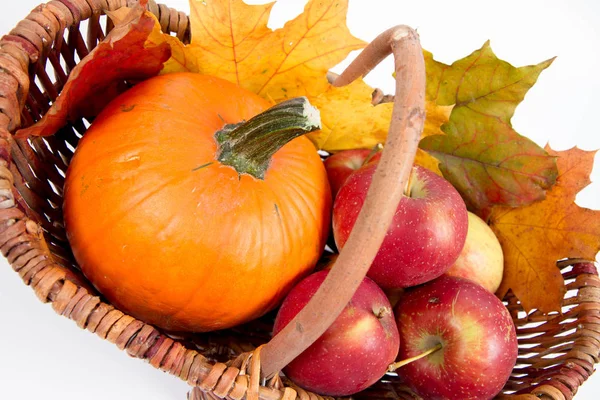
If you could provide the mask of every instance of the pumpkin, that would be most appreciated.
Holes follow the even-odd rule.
[[[313,144],[300,134],[308,130],[294,127],[299,114],[297,109],[290,114],[285,110],[265,111],[270,105],[266,100],[229,82],[213,77],[188,72],[155,77],[138,84],[110,103],[95,120],[78,145],[66,176],[63,208],[66,232],[75,258],[84,273],[104,297],[120,309],[144,321],[171,331],[206,331],[231,327],[257,318],[276,306],[293,285],[313,269],[321,254],[328,234],[331,203],[330,189],[323,164]]]

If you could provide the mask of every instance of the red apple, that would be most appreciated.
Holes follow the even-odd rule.
[[[373,154],[373,150],[365,149],[353,149],[341,151],[330,156],[325,160],[324,165],[325,166],[332,193],[332,197],[335,198],[339,190],[349,176],[363,165],[369,156],[372,155],[372,157],[369,161],[378,159],[381,154],[380,152]]]
[[[465,278],[479,284],[494,294],[502,282],[504,267],[504,260],[502,248],[498,239],[492,230],[483,220],[469,211],[468,216],[468,230],[465,244],[457,260],[446,273],[447,275]]]
[[[479,285],[461,278],[443,276],[433,281],[407,291],[395,309],[396,319],[399,327],[401,344],[398,358],[402,360],[417,356],[436,346],[441,346],[440,350],[399,368],[396,372],[417,394],[427,399],[443,399],[482,400],[495,398],[507,381],[516,362],[518,349],[515,328],[509,312],[497,297]]]
[[[295,359],[284,369],[284,373],[296,384],[310,391],[324,395],[337,396],[346,396],[363,390],[373,384],[385,374],[389,365],[395,360],[399,346],[398,332],[390,303],[381,289],[370,278],[364,278],[349,303],[334,322],[321,337]],[[274,325],[274,335],[283,329],[308,302],[323,282],[329,271],[323,270],[310,275],[293,288],[284,301],[278,312]]]
[[[465,242],[468,224],[466,205],[457,191],[449,182],[427,169],[417,166],[413,168],[405,196],[401,199],[390,227],[368,274],[379,286],[386,289],[408,287],[426,282],[442,275],[456,260]],[[378,162],[372,162],[355,171],[347,180],[340,190],[334,203],[333,214],[333,233],[337,247],[341,250],[346,242],[363,204]]]

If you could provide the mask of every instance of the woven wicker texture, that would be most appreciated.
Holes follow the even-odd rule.
[[[62,188],[67,167],[79,139],[84,134],[89,121],[80,120],[62,129],[52,137],[23,140],[11,136],[17,128],[31,125],[43,115],[61,91],[71,70],[112,28],[103,13],[136,2],[131,0],[52,0],[34,10],[0,41],[0,248],[3,255],[27,285],[31,285],[40,300],[51,303],[56,312],[75,321],[78,326],[112,342],[131,356],[146,360],[153,366],[181,378],[196,388],[190,392],[189,399],[241,398],[280,399],[321,399],[278,378],[265,383],[260,381],[260,350],[254,350],[270,338],[272,313],[247,325],[226,331],[176,338],[121,312],[103,301],[80,273],[69,248],[62,223]],[[600,336],[600,280],[593,264],[575,261],[559,263],[568,291],[563,304],[563,313],[548,316],[537,313],[524,314],[517,298],[509,294],[505,300],[516,324],[520,347],[520,357],[506,388],[508,394],[500,396],[513,399],[572,399],[578,388],[593,372],[595,363],[599,362]],[[185,14],[150,0],[147,8],[159,19],[163,31],[172,33],[185,43],[190,41],[189,21]],[[356,397],[400,399],[417,399],[391,375],[372,388]]]

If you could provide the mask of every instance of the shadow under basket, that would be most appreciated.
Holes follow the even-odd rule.
[[[31,286],[41,301],[50,302],[57,313],[75,321],[80,328],[86,329],[111,342],[131,356],[145,360],[155,367],[181,378],[194,387],[189,396],[195,399],[240,398],[281,399],[318,399],[323,397],[302,390],[280,376],[265,382],[260,379],[260,354],[254,350],[270,340],[274,314],[230,330],[176,337],[123,313],[104,301],[80,273],[69,247],[62,221],[62,189],[66,170],[78,142],[90,121],[80,120],[45,138],[16,139],[13,135],[17,128],[26,127],[39,120],[59,94],[74,66],[91,51],[112,27],[103,13],[135,2],[124,0],[54,0],[37,8],[0,41],[0,247],[3,255],[27,285]],[[556,264],[565,279],[566,291],[562,312],[547,315],[534,311],[526,314],[515,296],[510,293],[503,300],[516,325],[519,344],[519,357],[510,379],[498,398],[515,399],[572,399],[580,386],[594,371],[600,353],[600,282],[596,268],[592,263],[579,260],[565,260]],[[185,14],[151,1],[147,7],[159,20],[163,31],[171,33],[187,44],[190,39],[189,19]],[[393,373],[354,398],[418,399]]]

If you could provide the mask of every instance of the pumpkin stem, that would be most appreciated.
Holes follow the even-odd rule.
[[[311,105],[306,97],[298,97],[280,103],[259,114],[247,121],[236,124],[228,124],[215,134],[218,145],[217,158],[222,164],[232,166],[240,174],[247,173],[258,179],[264,179],[264,175],[269,165],[272,155],[293,139],[302,135],[320,128],[321,124],[319,111]]]

